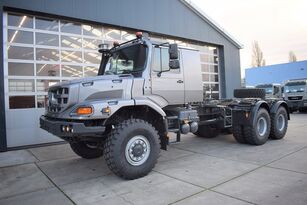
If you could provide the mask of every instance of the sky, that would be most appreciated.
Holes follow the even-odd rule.
[[[244,77],[244,69],[251,67],[251,60],[252,42],[256,40],[259,44],[262,51],[267,65],[283,63],[287,63],[289,58],[289,51],[293,51],[297,57],[298,61],[303,60],[307,60],[307,0],[220,0],[190,0],[207,14],[211,18],[243,45],[244,47],[241,51],[241,63],[242,77]]]

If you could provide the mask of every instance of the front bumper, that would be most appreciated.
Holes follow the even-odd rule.
[[[60,121],[50,118],[44,117],[46,116],[41,116],[40,119],[40,128],[41,128],[52,134],[62,138],[69,137],[97,137],[101,137],[105,130],[105,126],[85,126],[85,124],[81,122],[74,122]],[[70,131],[63,131],[63,127],[67,127],[67,125],[70,129]]]
[[[288,105],[288,107],[292,110],[297,110],[301,108],[307,107],[307,101],[303,100],[297,101],[293,101],[290,100],[286,101]]]

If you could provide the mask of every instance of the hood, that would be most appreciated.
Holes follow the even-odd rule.
[[[97,76],[91,77],[80,78],[63,82],[55,84],[49,88],[57,87],[61,86],[62,87],[66,87],[73,84],[78,84],[87,82],[91,82],[103,80],[110,80],[117,79],[121,78],[117,75],[101,75]]]

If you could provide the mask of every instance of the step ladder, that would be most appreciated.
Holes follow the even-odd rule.
[[[176,140],[174,141],[168,142],[168,144],[172,143],[176,143],[181,141],[181,140],[180,123],[178,117],[179,116],[167,116],[166,119],[167,119],[168,127],[168,132],[172,132],[176,133]]]

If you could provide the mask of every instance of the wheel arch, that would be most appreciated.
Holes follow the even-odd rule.
[[[280,107],[284,107],[286,109],[287,113],[288,120],[290,120],[290,111],[288,106],[286,102],[284,101],[277,101],[277,102],[273,104],[273,107],[272,105],[270,109],[270,113],[271,113],[275,114]]]
[[[267,110],[270,115],[270,108],[267,102],[262,100],[260,101],[258,101],[254,106],[252,109],[252,114],[251,112],[253,121],[254,123],[257,117],[257,113],[259,110],[259,109],[263,108]]]
[[[111,125],[127,119],[134,118],[141,119],[146,121],[152,124],[157,130],[160,137],[161,143],[161,149],[165,149],[166,150],[168,142],[167,133],[167,126],[166,115],[164,111],[160,108],[160,111],[157,111],[157,109],[152,107],[148,105],[142,105],[138,105],[124,106],[117,110],[111,117],[107,119],[104,123],[105,126]]]

